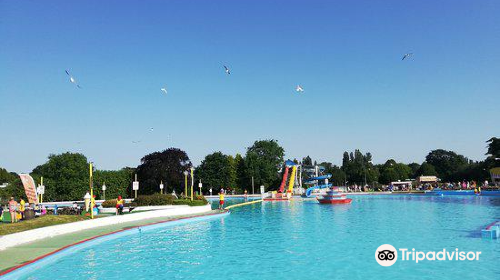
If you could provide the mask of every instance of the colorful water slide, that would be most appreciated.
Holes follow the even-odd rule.
[[[305,193],[306,197],[310,197],[313,190],[317,189],[321,189],[328,188],[332,187],[332,184],[330,183],[328,184],[322,185],[318,185],[308,188]]]
[[[291,193],[293,192],[293,188],[295,179],[296,171],[297,171],[297,167],[295,164],[292,168],[292,171],[289,182],[288,191],[286,192]]]
[[[308,188],[305,193],[306,197],[310,197],[312,192],[317,189],[321,189],[333,187],[331,183],[327,183],[329,184],[316,185]],[[331,174],[327,174],[322,176],[314,177],[310,178],[305,181],[306,183],[309,182],[317,181],[322,180],[326,180],[330,178],[331,178],[332,175]]]
[[[323,180],[331,178],[332,176],[331,174],[327,174],[325,175],[320,176],[316,177],[313,177],[308,179],[304,181],[305,183],[312,182],[318,180]]]
[[[278,192],[281,193],[285,192],[284,191],[284,188],[287,181],[289,169],[288,165],[287,167],[286,165],[285,170],[281,184]]]

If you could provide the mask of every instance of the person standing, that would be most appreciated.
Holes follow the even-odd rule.
[[[8,208],[10,213],[11,219],[11,223],[13,223],[17,222],[16,213],[18,205],[18,203],[13,199],[15,198],[11,197],[8,204]]]
[[[20,201],[19,205],[20,203],[19,209],[21,216],[21,220],[24,220],[25,218],[25,204],[26,204],[23,198],[22,197]]]
[[[224,192],[221,188],[221,190],[219,194],[219,210],[223,210],[224,208]]]

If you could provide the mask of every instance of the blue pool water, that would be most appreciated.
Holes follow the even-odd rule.
[[[167,227],[141,232],[136,231],[126,236],[93,245],[59,259],[25,275],[20,279],[243,279],[443,279],[500,279],[500,241],[481,239],[480,228],[500,218],[500,198],[459,196],[441,197],[398,195],[382,196],[354,196],[352,205],[335,206],[318,204],[314,201],[268,202],[236,208],[226,217]],[[375,260],[375,251],[381,244],[390,244],[397,248],[414,248],[420,251],[438,251],[443,250],[482,251],[479,261],[423,261],[419,263],[398,260],[392,267],[381,267]]]

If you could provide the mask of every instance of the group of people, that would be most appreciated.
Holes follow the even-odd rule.
[[[219,192],[219,210],[223,210],[224,208],[225,200],[225,196],[226,192],[222,187]],[[244,192],[243,196],[246,202],[247,199],[248,201],[248,194],[247,190],[244,190]]]
[[[19,203],[13,198],[15,197],[10,197],[10,198],[7,205],[7,209],[10,215],[11,224],[12,223],[14,223],[25,218],[26,203],[24,199],[22,197],[19,202]],[[0,221],[3,221],[4,210],[3,206],[0,205]]]
[[[469,181],[464,180],[461,182],[455,182],[457,183],[449,182],[442,183],[426,184],[424,185],[424,189],[432,189],[439,188],[445,190],[473,190],[477,193],[481,193],[481,188],[489,187],[489,183],[486,179],[482,184],[478,184],[475,180]]]

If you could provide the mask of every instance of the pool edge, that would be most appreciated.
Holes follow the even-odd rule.
[[[136,226],[132,226],[125,228],[101,234],[84,239],[77,242],[66,245],[57,249],[53,251],[42,255],[18,265],[0,271],[0,279],[3,279],[11,273],[17,272],[18,270],[30,265],[34,264],[47,258],[63,251],[94,240],[104,237],[128,231],[139,228],[148,227],[160,224],[164,224],[172,222],[188,220],[192,219],[195,220],[202,217],[221,216],[226,216],[231,212],[228,210],[224,210],[218,213],[209,213],[201,214],[193,216],[175,218],[164,221],[159,221]]]

